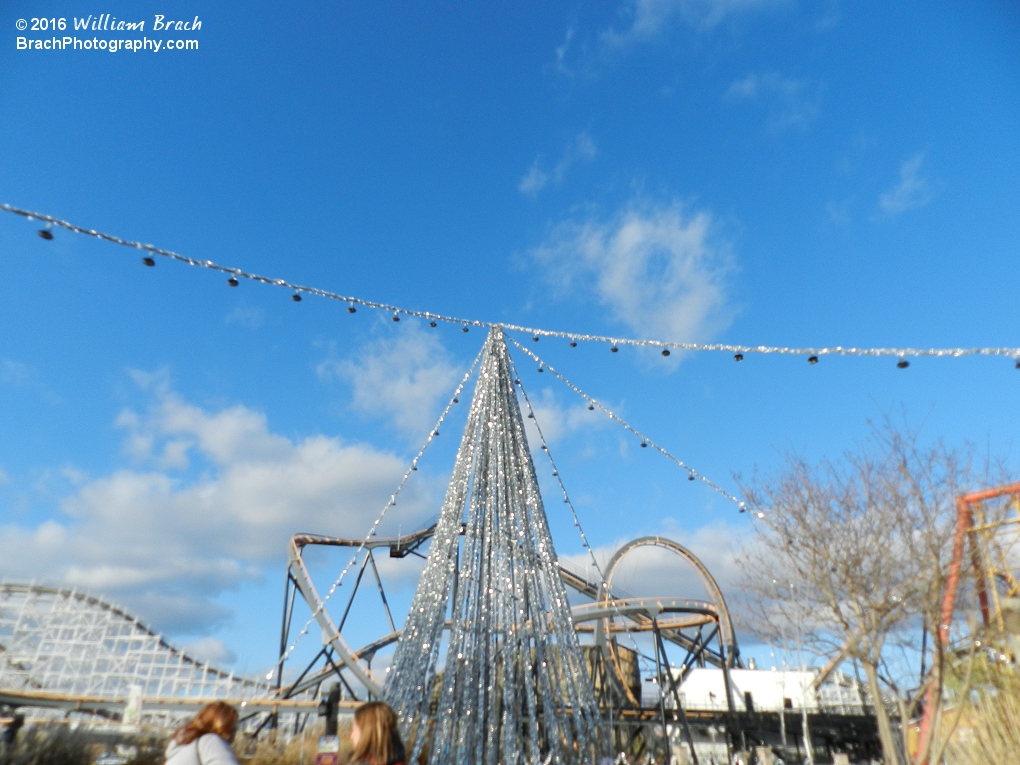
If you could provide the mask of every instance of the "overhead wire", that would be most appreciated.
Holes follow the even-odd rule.
[[[510,341],[519,349],[534,360],[540,367],[548,371],[589,404],[602,412],[612,420],[639,438],[641,443],[656,450],[688,473],[688,477],[692,480],[699,480],[738,506],[742,513],[746,508],[746,504],[700,473],[630,424],[598,400],[585,392],[528,348],[511,336]]]
[[[326,594],[316,606],[308,620],[286,650],[280,657],[267,677],[278,671],[297,646],[302,637],[307,634],[316,617],[324,610],[327,603],[341,585],[348,572],[355,564],[358,558],[374,535],[389,509],[395,505],[398,496],[413,472],[417,471],[417,465],[432,442],[439,435],[440,429],[453,406],[459,402],[459,396],[470,379],[483,355],[484,345],[467,371],[463,376],[431,431],[399,482],[395,490],[346,565],[343,569]]]

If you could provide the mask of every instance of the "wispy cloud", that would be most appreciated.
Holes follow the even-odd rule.
[[[556,61],[556,71],[562,74],[569,75],[573,73],[572,69],[567,64],[567,58],[575,37],[576,32],[574,27],[569,27],[566,32],[562,44],[555,49]]]
[[[634,204],[609,219],[570,220],[555,227],[546,243],[532,251],[532,258],[543,267],[549,280],[559,292],[593,296],[611,311],[612,317],[641,337],[685,341],[704,340],[729,325],[733,313],[726,300],[726,277],[731,267],[727,246],[716,233],[716,224],[709,212],[688,212],[678,203],[663,206]]]
[[[525,418],[526,432],[530,448],[534,451],[540,448],[542,441],[539,435],[539,428],[547,443],[553,444],[569,434],[585,429],[601,428],[608,422],[606,418],[589,411],[583,403],[563,404],[551,388],[544,388],[537,392],[529,394],[530,402],[535,418]],[[522,401],[522,411],[527,415],[527,410]]]
[[[34,371],[31,367],[24,363],[9,359],[4,359],[0,361],[0,383],[6,384],[18,387],[26,386],[33,381],[35,375]]]
[[[654,37],[673,24],[680,23],[703,30],[714,28],[727,18],[758,9],[784,4],[786,0],[633,0],[627,3],[625,10],[629,23],[624,30],[610,29],[603,36],[609,43],[617,45]]]
[[[522,194],[534,196],[549,184],[558,184],[562,182],[570,168],[578,163],[590,161],[597,155],[597,147],[595,143],[587,133],[582,132],[567,145],[559,161],[550,171],[543,170],[540,158],[536,158],[529,170],[522,178],[518,185],[518,189]]]
[[[230,311],[224,318],[225,324],[241,326],[250,329],[257,329],[262,326],[265,320],[265,311],[259,308],[243,306],[237,306]]]
[[[282,560],[290,534],[298,529],[361,537],[387,501],[407,465],[397,456],[321,434],[294,440],[270,431],[265,415],[241,405],[211,411],[188,402],[173,392],[160,375],[138,377],[152,399],[147,409],[122,413],[117,422],[126,430],[136,464],[96,477],[82,477],[80,485],[61,503],[59,516],[34,526],[10,524],[0,526],[5,575],[58,581],[111,595],[145,616],[158,628],[181,633],[204,633],[229,616],[216,597],[263,575],[263,566]],[[393,519],[409,528],[428,516],[425,483],[407,486]],[[165,458],[168,443],[185,444],[170,463]]]
[[[439,406],[452,392],[462,371],[454,366],[447,351],[436,334],[425,331],[414,322],[402,323],[395,338],[375,341],[361,350],[353,359],[323,361],[317,368],[322,379],[341,379],[351,384],[353,395],[352,407],[361,414],[383,417],[414,440],[419,440],[428,434],[440,411]]]
[[[841,5],[840,0],[828,0],[822,6],[820,15],[815,23],[814,27],[815,31],[820,32],[828,31],[836,27],[839,23],[841,19]]]
[[[726,93],[726,99],[735,102],[750,102],[763,106],[768,112],[767,125],[770,130],[777,131],[793,127],[805,127],[817,117],[819,109],[819,97],[807,81],[786,78],[775,72],[752,73],[732,83]]]
[[[528,171],[522,178],[518,185],[518,189],[522,194],[534,196],[542,189],[546,186],[549,181],[549,175],[540,168],[539,159],[536,159]]]
[[[0,384],[32,391],[39,395],[48,403],[54,405],[62,403],[62,399],[45,383],[40,380],[37,370],[31,365],[12,359],[0,359]]]
[[[879,206],[886,215],[893,216],[898,215],[910,209],[921,207],[929,203],[932,197],[931,183],[921,175],[921,169],[926,156],[922,152],[901,163],[899,183],[879,195]]]

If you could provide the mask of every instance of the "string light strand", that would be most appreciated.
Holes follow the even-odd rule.
[[[303,627],[275,665],[269,676],[280,668],[297,646],[302,637],[307,634],[316,617],[321,613],[332,596],[341,585],[348,572],[354,565],[367,544],[376,533],[378,527],[389,509],[396,504],[396,499],[413,472],[417,471],[417,465],[432,442],[437,437],[446,418],[453,406],[459,402],[459,397],[465,386],[473,374],[484,353],[484,345],[461,380],[429,435],[403,475],[391,497],[374,522],[349,561]]]
[[[769,345],[746,345],[723,343],[694,343],[632,338],[562,331],[500,323],[505,330],[529,334],[534,340],[542,337],[568,339],[574,348],[578,342],[590,342],[610,345],[612,351],[618,351],[621,346],[658,348],[666,356],[671,351],[700,351],[732,353],[738,362],[747,354],[771,354],[805,356],[815,360],[823,356],[849,356],[898,357],[900,369],[909,366],[906,357],[959,358],[969,356],[1003,356],[1015,359],[1020,369],[1020,347],[899,348],[893,347],[793,347]],[[199,260],[148,244],[85,228],[49,215],[22,209],[6,203],[0,203],[1,210],[32,220],[46,222],[44,239],[53,239],[52,228],[56,226],[72,232],[149,253],[143,260],[148,265],[155,265],[152,254],[229,275],[228,284],[235,287],[241,278],[290,290],[294,301],[299,301],[303,293],[346,303],[350,312],[355,312],[355,305],[390,312],[396,322],[403,315],[429,320],[431,327],[441,322],[459,325],[465,332],[469,327],[490,328],[498,323],[474,319],[469,319],[413,309],[341,294],[280,279],[268,277],[206,260]]]
[[[584,530],[579,517],[571,500],[540,425],[538,418],[528,396],[524,385],[519,382],[520,378],[512,357],[509,353],[507,357],[516,382],[528,410],[528,418],[532,420],[541,443],[541,450],[545,453],[563,496],[563,501],[569,508],[573,518],[574,525],[578,530],[582,543],[590,558],[593,568],[598,575],[599,591],[596,600],[606,595],[615,616],[619,618],[629,618],[633,621],[632,617],[624,617],[619,608],[617,598],[609,591],[605,575]],[[632,631],[626,630],[634,653],[645,666],[651,665],[648,659],[640,650]]]
[[[573,519],[574,525],[578,530],[582,543],[590,558],[593,566],[599,577],[599,582],[605,586],[605,577],[587,537],[575,508],[573,505],[540,425],[531,402],[522,383],[518,386],[529,413],[528,417],[533,420],[535,428],[541,442],[541,449],[545,454],[551,467],[553,476],[556,480],[563,497],[563,502],[568,505]],[[508,356],[515,380],[520,380],[512,357]]]
[[[723,496],[737,505],[743,512],[746,508],[746,504],[734,496],[705,476],[697,472],[691,467],[628,423],[600,402],[586,393],[550,365],[545,362],[528,348],[511,337],[510,341],[519,349],[534,360],[541,367],[547,370],[588,403],[590,408],[594,407],[605,413],[608,417],[639,438],[641,443],[653,448],[687,472],[690,479],[701,481]]]

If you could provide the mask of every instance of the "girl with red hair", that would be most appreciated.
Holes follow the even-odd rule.
[[[176,731],[166,751],[165,765],[239,765],[229,745],[234,738],[238,715],[234,708],[223,702],[214,702],[205,706],[192,720]]]

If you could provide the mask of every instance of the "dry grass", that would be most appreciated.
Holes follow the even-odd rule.
[[[287,741],[283,736],[272,733],[263,736],[257,741],[239,736],[234,748],[242,765],[313,765],[317,751],[319,738],[323,733],[323,725],[319,723],[307,726],[301,734]],[[349,730],[345,726],[341,726],[339,731],[340,737],[340,748],[339,759],[341,763],[348,762],[350,758]]]
[[[72,731],[65,725],[27,727],[19,733],[17,743],[12,747],[0,746],[0,765],[91,765],[99,754],[114,748],[111,741],[98,742],[84,729]],[[258,740],[240,734],[235,741],[234,748],[241,765],[313,765],[324,726],[318,723],[306,727],[302,734],[289,740],[275,732],[264,732]],[[137,752],[126,765],[163,765],[167,731],[158,731],[150,734],[126,738],[118,742],[135,746]],[[349,730],[342,726],[340,730],[340,763],[347,763],[350,758]]]
[[[52,726],[34,726],[23,729],[18,735],[16,743],[12,746],[0,745],[0,765],[89,765],[92,761],[92,753],[84,733],[69,730],[64,724]]]
[[[1020,669],[1010,665],[996,663],[988,667],[980,683],[970,693],[961,708],[947,710],[943,718],[943,725],[950,738],[944,756],[945,765],[986,765],[1016,762],[1020,756]],[[958,722],[953,731],[953,723],[958,715]]]

